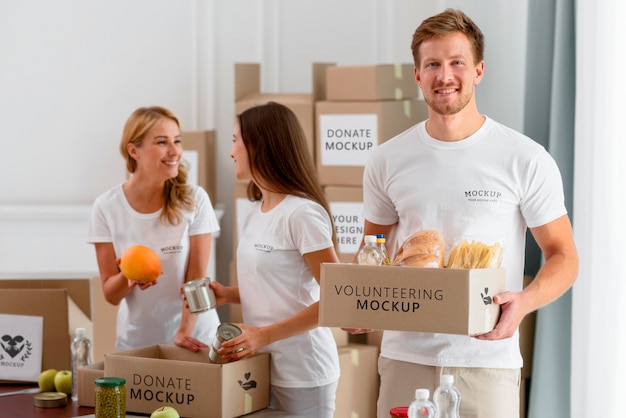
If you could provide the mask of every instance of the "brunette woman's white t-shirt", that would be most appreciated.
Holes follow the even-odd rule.
[[[276,207],[265,213],[261,211],[261,202],[254,202],[243,220],[237,253],[237,275],[244,323],[260,327],[275,323],[292,316],[319,300],[319,286],[303,258],[304,254],[332,247],[332,227],[327,212],[318,204],[308,199],[288,195]],[[326,385],[339,380],[339,367],[337,347],[331,331],[325,327],[319,327],[265,346],[261,351],[271,353],[271,384],[280,387],[314,387]]]
[[[147,214],[137,212],[129,205],[121,184],[98,196],[94,203],[88,230],[87,242],[92,243],[113,243],[117,259],[132,245],[144,245],[154,250],[158,255],[162,263],[163,273],[158,279],[158,284],[143,291],[136,286],[122,301],[119,306],[117,320],[117,342],[116,347],[117,351],[157,344],[174,344],[175,334],[179,327],[182,314],[183,302],[180,297],[180,288],[184,282],[189,254],[190,236],[217,232],[220,228],[208,194],[200,187],[194,185],[192,195],[195,201],[195,210],[185,214],[183,221],[177,225],[163,224],[159,217],[161,211]],[[198,320],[193,332],[193,336],[203,342],[210,345],[220,322],[216,310],[211,310],[198,315]]]
[[[541,226],[566,214],[561,176],[554,160],[542,146],[525,136],[486,117],[481,128],[467,139],[454,142],[445,142],[434,139],[427,133],[424,122],[418,124],[374,149],[366,166],[364,176],[364,218],[371,222],[383,225],[398,223],[396,247],[417,230],[434,229],[442,234],[446,243],[446,259],[452,247],[463,239],[475,240],[489,244],[499,242],[503,247],[502,267],[506,270],[506,288],[512,291],[521,291],[523,283],[526,228]],[[397,360],[435,366],[502,368],[517,368],[522,366],[517,332],[512,338],[495,341],[486,341],[462,335],[390,331],[384,331],[380,356]]]

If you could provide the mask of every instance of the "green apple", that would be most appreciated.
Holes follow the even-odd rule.
[[[180,418],[180,416],[176,409],[170,406],[164,406],[159,408],[152,412],[152,413],[149,418]]]
[[[56,373],[54,380],[54,384],[56,391],[70,395],[72,392],[72,372],[67,370],[61,370]]]
[[[54,381],[57,371],[56,369],[48,369],[42,372],[41,372],[38,378],[38,385],[42,392],[49,392],[55,390]]]

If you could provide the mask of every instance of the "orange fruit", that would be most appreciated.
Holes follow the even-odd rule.
[[[128,248],[121,257],[120,266],[122,272],[125,277],[130,280],[145,283],[156,280],[162,274],[162,265],[157,253],[148,247],[141,245],[135,245]]]

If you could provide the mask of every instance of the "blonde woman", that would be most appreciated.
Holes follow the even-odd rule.
[[[211,234],[219,230],[219,225],[208,194],[200,187],[187,184],[187,170],[181,163],[183,152],[183,140],[178,119],[171,111],[157,106],[139,108],[132,113],[125,124],[119,150],[126,161],[127,170],[131,175],[125,183],[116,186],[99,196],[94,203],[88,233],[88,243],[94,243],[104,296],[109,303],[119,306],[117,322],[117,351],[155,344],[174,344],[195,351],[207,346],[220,323],[215,309],[197,316],[191,313],[180,297],[180,288],[184,282],[205,276],[210,254]],[[157,252],[162,264],[163,272],[157,280],[144,284],[129,280],[120,272],[119,259],[126,249],[137,244],[146,246]]]

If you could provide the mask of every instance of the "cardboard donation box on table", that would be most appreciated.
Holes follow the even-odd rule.
[[[406,267],[324,263],[321,270],[321,286],[319,320],[319,325],[352,328],[361,328],[474,335],[485,333],[493,329],[499,318],[500,307],[492,302],[492,296],[505,291],[505,269],[458,269]]]
[[[77,393],[78,397],[77,401],[80,406],[95,407],[95,380],[104,377],[104,361],[100,361],[87,366],[79,367],[77,371],[76,379],[77,385]]]
[[[209,348],[195,352],[176,346],[156,345],[105,355],[104,375],[120,377],[126,379],[126,408],[128,412],[149,413],[162,406],[171,405],[184,417],[221,418],[236,417],[266,408],[269,404],[270,355],[265,353],[234,362],[223,364],[211,364],[208,359]]]
[[[43,347],[32,348],[41,351],[41,370],[53,368],[58,370],[69,369],[71,365],[70,342],[70,335],[68,325],[68,306],[67,291],[63,289],[12,288],[0,288],[0,302],[2,314],[38,316],[43,318]],[[12,361],[18,367],[23,366],[19,356]],[[0,375],[0,382],[13,379],[6,379]],[[15,284],[22,281],[14,280]]]

